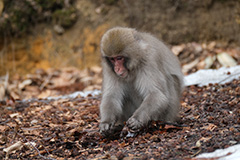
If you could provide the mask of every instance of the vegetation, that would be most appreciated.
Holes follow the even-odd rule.
[[[53,24],[57,24],[64,28],[70,27],[76,22],[77,18],[77,10],[73,7],[74,0],[65,1],[63,0],[53,0],[49,1],[37,0],[27,0],[23,1],[9,0],[3,0],[3,6],[2,15],[0,12],[0,36],[6,35],[14,35],[18,36],[29,31],[31,27],[41,22],[49,23]]]

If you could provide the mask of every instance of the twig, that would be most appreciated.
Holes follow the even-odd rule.
[[[11,120],[7,120],[3,122],[0,122],[0,125],[2,125],[7,123]]]
[[[202,149],[201,148],[195,153],[190,157],[194,157],[200,153]]]

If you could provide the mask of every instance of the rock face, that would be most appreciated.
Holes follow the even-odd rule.
[[[240,1],[228,0],[229,1],[219,0],[215,0],[203,1],[199,0],[193,1],[180,0],[174,1],[165,0],[159,1],[145,1],[125,0],[121,1],[113,0],[109,1],[105,0],[84,0],[80,1],[75,1],[75,6],[78,12],[78,19],[74,26],[59,34],[54,29],[54,25],[51,26],[42,24],[36,25],[30,35],[27,35],[17,39],[10,38],[6,41],[0,39],[0,54],[1,58],[0,69],[0,75],[4,74],[8,71],[22,73],[32,72],[37,68],[42,68],[68,66],[75,66],[81,68],[85,68],[95,64],[100,64],[99,44],[102,34],[108,29],[114,26],[127,26],[136,28],[139,30],[150,32],[170,44],[177,44],[195,41],[199,42],[218,41],[222,41],[227,43],[240,44]]]

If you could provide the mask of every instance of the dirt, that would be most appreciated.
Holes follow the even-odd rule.
[[[183,94],[180,113],[181,120],[177,125],[173,124],[163,124],[160,122],[153,122],[143,130],[133,137],[111,137],[105,138],[100,135],[99,130],[99,106],[101,98],[97,96],[79,97],[72,99],[60,99],[56,100],[38,99],[34,99],[30,101],[16,101],[13,103],[2,101],[0,104],[1,112],[0,125],[0,158],[19,159],[103,159],[187,159],[189,160],[199,154],[205,152],[211,152],[217,149],[222,149],[233,145],[239,143],[240,139],[240,115],[240,79],[223,85],[213,84],[204,87],[190,86],[186,88]]]

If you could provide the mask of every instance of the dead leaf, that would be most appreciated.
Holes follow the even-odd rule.
[[[216,56],[207,56],[209,57],[205,58],[204,63],[205,61],[205,69],[209,69],[213,64],[216,59]]]
[[[32,83],[32,80],[31,79],[27,79],[25,80],[21,83],[18,85],[19,89],[21,90]]]
[[[238,65],[237,64],[237,63],[230,55],[225,52],[221,52],[223,53],[219,53],[217,56],[217,60],[221,63],[221,65],[225,67],[230,67]]]
[[[201,128],[203,129],[207,129],[205,130],[213,131],[216,127],[217,129],[217,126],[213,124],[209,123],[209,124],[203,127]]]
[[[183,65],[182,70],[183,73],[187,73],[187,72],[198,64],[199,60],[198,58],[193,61],[187,64]]]
[[[177,56],[182,52],[185,46],[186,45],[175,45],[177,46],[173,46],[171,49],[173,53]]]
[[[203,137],[199,139],[196,143],[196,147],[199,147],[197,148],[201,147],[202,143],[205,143],[211,139],[213,137]]]

